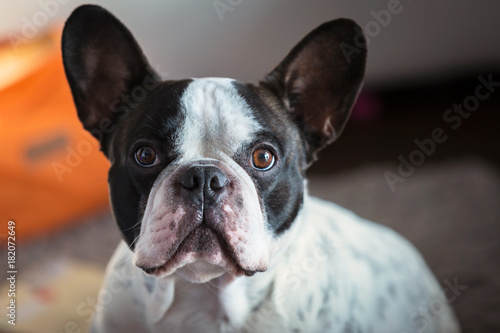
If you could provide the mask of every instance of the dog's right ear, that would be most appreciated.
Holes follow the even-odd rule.
[[[68,19],[63,30],[62,43],[63,60],[65,71],[73,96],[79,118],[85,128],[101,141],[105,138],[111,124],[126,115],[129,110],[124,107],[124,97],[130,94],[133,88],[146,85],[145,89],[149,89],[160,82],[159,76],[153,71],[131,33],[121,22],[105,9],[94,5],[85,5],[77,8]]]
[[[304,134],[307,143],[308,165],[316,159],[317,152],[339,137],[349,117],[351,109],[359,92],[363,80],[367,53],[366,40],[361,29],[354,21],[347,19],[337,19],[320,25],[306,36],[293,48],[285,58],[265,79],[263,84],[269,87],[282,102],[289,115],[294,119]]]

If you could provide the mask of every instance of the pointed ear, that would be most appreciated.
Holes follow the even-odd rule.
[[[310,162],[314,161],[317,151],[337,139],[344,127],[361,86],[364,75],[366,56],[366,42],[361,29],[354,21],[346,19],[338,19],[323,24],[304,37],[290,52],[285,58],[265,79],[263,83],[278,95],[288,112],[292,115],[303,132],[309,145]]]
[[[66,74],[73,96],[79,117],[84,127],[102,142],[106,132],[102,128],[109,129],[110,124],[116,121],[118,116],[122,117],[124,112],[130,111],[123,107],[126,98],[130,107],[130,95],[135,87],[142,87],[141,99],[146,89],[150,89],[161,80],[151,68],[134,38],[130,32],[122,23],[106,10],[98,6],[92,5],[84,5],[76,9],[68,19],[63,30],[62,43],[63,62]]]

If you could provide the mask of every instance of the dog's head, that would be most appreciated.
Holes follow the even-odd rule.
[[[366,54],[365,41],[356,23],[346,19],[335,20],[321,25],[300,41],[277,67],[257,85],[249,84],[226,78],[211,78],[162,81],[148,63],[137,43],[126,27],[107,11],[97,6],[82,6],[75,10],[66,23],[62,43],[65,70],[81,122],[100,142],[101,149],[110,161],[109,184],[113,212],[125,240],[134,252],[135,264],[151,274],[161,277],[176,272],[192,282],[204,282],[228,272],[233,276],[249,275],[266,270],[270,259],[296,218],[303,202],[305,169],[315,160],[317,152],[340,135],[360,88],[364,72]]]

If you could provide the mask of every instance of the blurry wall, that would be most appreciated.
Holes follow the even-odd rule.
[[[121,19],[133,32],[154,66],[171,78],[211,76],[228,76],[247,81],[256,81],[271,69],[302,36],[324,21],[339,17],[351,17],[366,28],[367,34],[371,35],[369,47],[370,52],[367,73],[367,85],[414,83],[416,81],[463,71],[476,71],[496,64],[500,58],[500,43],[495,35],[500,29],[500,2],[493,0],[445,0],[441,1],[423,0],[416,1],[408,0],[343,1],[321,0],[306,1],[294,0],[257,1],[251,0],[203,0],[196,1],[174,0],[165,1],[153,0],[145,1],[98,0],[94,2],[107,8]],[[86,2],[78,0],[19,0],[0,2],[0,35],[15,34],[22,35],[30,24],[41,30],[50,24],[63,21],[75,7]],[[44,13],[51,21],[44,24]]]

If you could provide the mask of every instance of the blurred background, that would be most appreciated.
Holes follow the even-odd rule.
[[[498,1],[432,0],[320,1],[277,0],[270,2],[249,0],[181,1],[131,1],[94,1],[118,16],[133,33],[155,69],[166,79],[211,76],[233,77],[239,80],[255,82],[264,77],[304,35],[323,22],[340,17],[353,18],[363,27],[368,38],[369,53],[365,85],[349,123],[340,139],[322,152],[320,160],[309,170],[310,193],[336,202],[367,218],[392,227],[413,242],[422,253],[443,286],[455,283],[466,286],[451,303],[465,332],[500,332],[500,139],[497,133],[500,122],[500,26]],[[98,300],[98,290],[106,264],[120,238],[109,211],[106,178],[108,163],[100,153],[96,143],[79,124],[62,68],[59,47],[62,24],[74,8],[85,2],[73,0],[21,0],[0,3],[0,206],[1,265],[6,268],[8,259],[7,246],[8,220],[15,220],[17,321],[15,328],[1,315],[0,332],[85,332]],[[7,284],[0,287],[2,307],[8,305]],[[106,296],[101,295],[99,302],[106,304]]]

